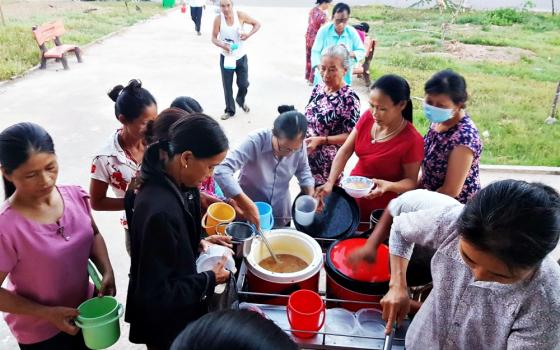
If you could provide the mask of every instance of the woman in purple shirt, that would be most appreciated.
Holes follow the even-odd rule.
[[[424,114],[432,123],[424,139],[425,156],[422,167],[421,187],[448,195],[463,203],[469,199],[480,189],[479,164],[483,146],[477,129],[473,121],[465,112],[466,102],[468,97],[465,79],[458,74],[451,70],[445,70],[437,73],[428,80],[425,85],[425,91]]]
[[[0,135],[0,160],[6,199],[0,209],[0,286],[8,277],[8,286],[0,288],[0,311],[4,312],[6,321],[17,340],[21,349],[40,349],[73,350],[87,349],[80,333],[73,320],[79,314],[76,307],[93,296],[93,286],[88,282],[87,265],[90,257],[103,275],[100,295],[116,295],[115,282],[105,243],[91,216],[88,194],[78,186],[57,186],[58,165],[51,136],[41,127],[31,123],[19,123],[4,130]]]

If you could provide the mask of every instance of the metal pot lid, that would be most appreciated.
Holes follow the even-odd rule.
[[[325,204],[322,212],[317,212],[313,222],[307,226],[302,226],[295,219],[294,222],[297,230],[306,233],[312,237],[336,239],[346,237],[353,234],[358,226],[360,215],[358,206],[354,198],[350,197],[344,190],[339,187],[335,186],[331,194],[325,198]],[[295,204],[292,207],[292,216],[295,217]],[[301,193],[296,199],[300,197]]]

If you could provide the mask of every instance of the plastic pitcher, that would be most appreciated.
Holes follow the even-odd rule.
[[[301,338],[310,338],[316,335],[313,332],[319,331],[322,328],[326,318],[325,305],[319,294],[307,289],[302,289],[291,294],[288,301],[287,310],[287,317],[294,335]],[[297,332],[299,331],[307,331],[305,332]]]
[[[206,231],[208,235],[221,234],[221,235],[225,234],[225,226],[217,226],[221,223],[230,223],[235,219],[236,213],[234,208],[228,204],[222,202],[218,202],[210,205],[202,219],[202,226]]]
[[[267,231],[271,230],[274,226],[274,219],[272,207],[270,204],[263,202],[254,202],[257,207],[259,212],[261,229]]]
[[[295,218],[296,222],[303,226],[309,226],[314,221],[315,213],[318,203],[316,199],[309,195],[304,195],[296,199],[295,205]]]

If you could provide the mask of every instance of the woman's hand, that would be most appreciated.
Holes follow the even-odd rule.
[[[213,244],[220,245],[230,248],[234,248],[231,242],[231,237],[227,236],[217,235],[212,235],[210,236],[205,238],[204,240],[208,242]]]
[[[98,296],[100,297],[105,296],[115,296],[116,294],[116,287],[114,275],[113,271],[112,270],[110,271],[106,271],[103,275],[103,277],[101,283],[101,288],[98,292]]]
[[[63,307],[47,307],[45,310],[44,318],[52,324],[61,331],[71,335],[75,335],[79,332],[79,328],[75,325],[73,321],[79,314],[78,310],[73,308]]]
[[[307,153],[310,154],[314,152],[317,148],[318,147],[323,144],[324,139],[320,137],[309,137],[304,140],[304,142],[306,145],[307,149]]]
[[[376,259],[377,250],[372,250],[365,246],[354,250],[347,256],[347,262],[354,270],[361,261],[365,261],[369,263],[374,263]]]
[[[318,202],[317,211],[321,212],[324,208],[324,199],[332,193],[333,188],[333,184],[329,182],[328,182],[323,185],[317,188],[316,189],[314,195],[312,196],[318,200]]]
[[[391,184],[391,182],[383,180],[373,179],[372,180],[375,185],[373,189],[371,190],[369,194],[364,197],[366,199],[373,199],[382,196],[385,192],[389,191],[389,188]]]
[[[410,309],[410,300],[406,286],[391,286],[387,294],[381,299],[380,303],[383,309],[382,317],[387,323],[385,333],[390,334],[392,330],[394,323],[400,324],[406,317]]]
[[[224,283],[228,281],[230,277],[230,271],[226,270],[224,267],[226,262],[228,258],[225,254],[215,266],[212,271],[214,272],[215,276],[216,284],[220,284]]]

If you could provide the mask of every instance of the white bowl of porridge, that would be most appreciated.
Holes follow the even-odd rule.
[[[370,179],[365,177],[359,176],[349,176],[344,178],[341,182],[341,186],[348,194],[354,198],[361,198],[369,194],[374,186],[374,182]]]

